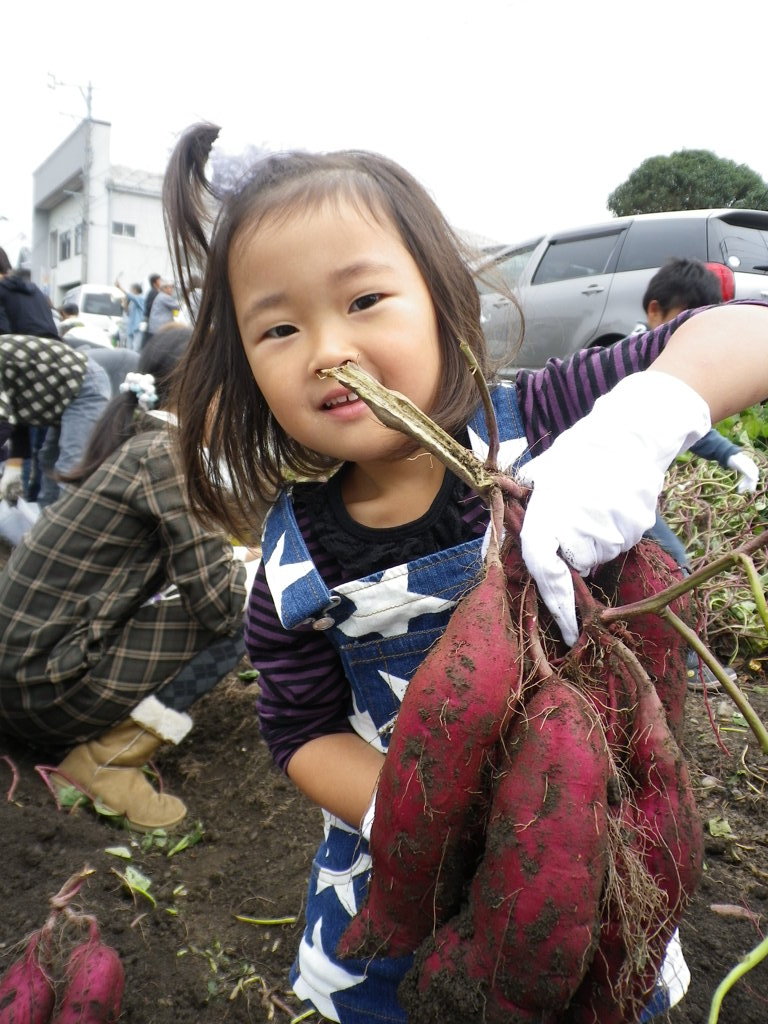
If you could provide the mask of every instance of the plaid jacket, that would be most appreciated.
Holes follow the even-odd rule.
[[[140,433],[117,449],[90,478],[48,508],[14,552],[0,578],[0,729],[33,741],[81,742],[124,717],[146,696],[157,691],[192,656],[218,636],[233,633],[242,625],[246,573],[225,536],[204,530],[188,511],[180,472],[173,459],[171,442],[166,426]],[[172,583],[179,589],[174,599],[151,600]]]

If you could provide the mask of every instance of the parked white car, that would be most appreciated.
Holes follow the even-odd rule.
[[[81,321],[92,343],[112,346],[118,337],[123,311],[122,303],[123,293],[113,285],[99,284],[84,284],[76,287],[67,292],[62,301],[62,306],[71,303],[77,304],[79,312],[77,319]]]

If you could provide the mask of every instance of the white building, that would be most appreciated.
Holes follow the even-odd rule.
[[[165,239],[161,203],[162,175],[111,165],[110,160],[110,126],[108,122],[85,119],[54,151],[33,174],[33,230],[31,264],[32,278],[57,306],[68,289],[83,283],[111,284],[119,277],[124,288],[136,282],[146,291],[148,275],[154,272],[172,278],[171,262]]]

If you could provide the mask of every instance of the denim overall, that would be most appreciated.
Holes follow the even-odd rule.
[[[355,732],[379,751],[385,752],[406,686],[433,643],[442,635],[453,608],[478,576],[482,563],[483,540],[478,538],[344,584],[329,591],[314,566],[295,520],[289,493],[282,494],[265,521],[262,549],[266,577],[284,628],[310,624],[324,631],[340,655],[351,690],[350,722]],[[364,901],[371,867],[369,847],[358,831],[324,810],[324,838],[312,866],[306,908],[306,927],[291,974],[294,993],[328,1019],[343,1024],[406,1024],[407,1018],[397,999],[397,986],[413,961],[411,957],[338,960],[334,951],[343,932]],[[499,466],[508,468],[529,458],[514,386],[501,385],[492,392],[500,436]],[[485,460],[489,443],[483,413],[479,408],[468,427],[473,453]]]

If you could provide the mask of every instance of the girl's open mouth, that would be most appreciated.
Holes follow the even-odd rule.
[[[354,392],[351,391],[341,395],[334,397],[323,403],[322,408],[325,409],[332,409],[347,404],[359,401],[359,396]]]

